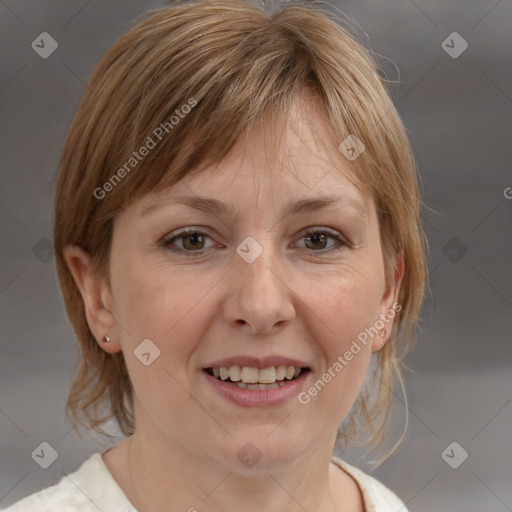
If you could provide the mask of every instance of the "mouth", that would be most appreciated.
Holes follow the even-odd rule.
[[[251,390],[263,390],[276,389],[286,385],[288,382],[296,380],[310,371],[310,367],[299,367],[291,365],[282,365],[259,368],[246,366],[232,365],[233,366],[210,367],[202,369],[204,372],[218,380],[242,389]]]

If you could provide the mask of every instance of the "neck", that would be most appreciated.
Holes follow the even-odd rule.
[[[188,451],[179,443],[165,449],[137,433],[124,442],[125,462],[129,475],[129,491],[125,494],[139,512],[180,512],[197,510],[204,512],[243,510],[247,512],[260,512],[264,510],[281,510],[289,512],[319,511],[324,512],[340,512],[347,509],[349,488],[340,478],[341,472],[330,463],[332,447],[317,451],[282,467],[254,470],[242,473],[225,468],[210,458],[205,458]]]

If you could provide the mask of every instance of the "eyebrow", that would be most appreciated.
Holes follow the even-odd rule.
[[[345,208],[349,207],[366,217],[369,215],[365,204],[348,196],[332,195],[298,200],[288,206],[284,213],[284,217],[300,214],[310,213],[337,206]],[[180,196],[172,198],[171,204],[181,204],[206,213],[221,217],[236,217],[236,209],[232,206],[215,199],[197,196]],[[157,203],[150,206],[140,214],[144,216],[162,205]]]

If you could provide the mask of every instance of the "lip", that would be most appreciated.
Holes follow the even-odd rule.
[[[265,390],[259,390],[243,389],[216,378],[203,370],[200,373],[219,395],[231,402],[242,407],[258,407],[277,406],[291,399],[300,393],[305,386],[305,382],[310,373],[310,370],[302,373],[298,378],[287,382],[282,387]]]
[[[203,370],[207,368],[216,368],[225,367],[229,368],[231,366],[237,365],[241,367],[251,367],[261,369],[268,368],[273,366],[276,367],[280,365],[293,366],[297,368],[312,368],[306,363],[296,359],[292,359],[282,356],[270,356],[262,358],[251,356],[234,356],[210,363],[203,367]]]

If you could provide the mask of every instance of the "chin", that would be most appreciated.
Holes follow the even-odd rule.
[[[234,439],[230,439],[228,448],[224,452],[224,459],[230,468],[235,471],[248,474],[261,470],[279,470],[287,467],[303,455],[305,447],[307,446],[306,439],[293,436],[283,423],[279,427],[266,425],[259,427],[250,428],[234,435]],[[278,434],[280,427],[282,431]]]

